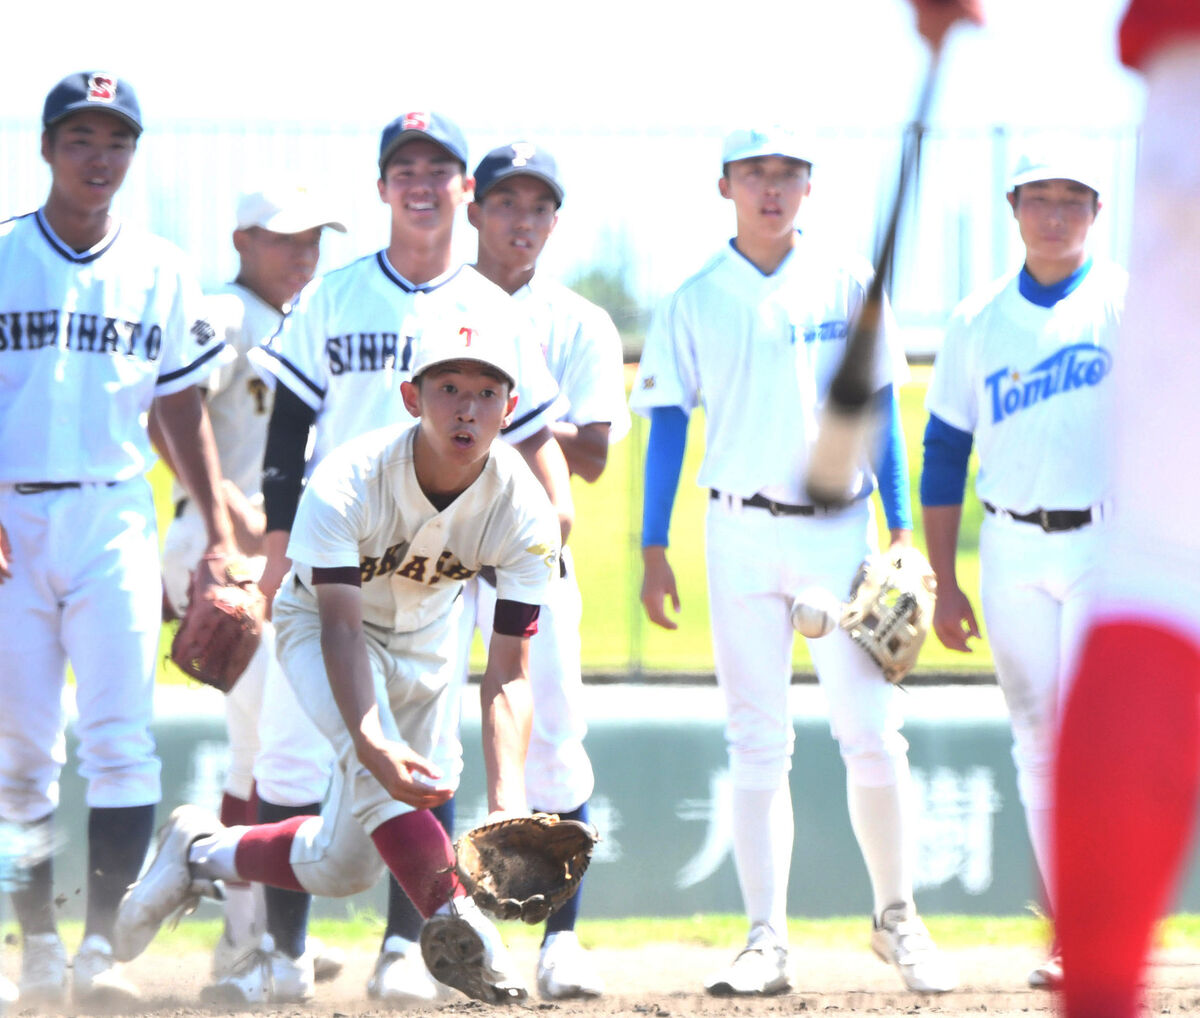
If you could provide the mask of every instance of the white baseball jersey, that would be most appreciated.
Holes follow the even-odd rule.
[[[744,499],[759,492],[777,501],[792,504],[807,502],[802,486],[823,400],[845,349],[850,320],[862,304],[871,276],[870,266],[861,258],[846,256],[807,234],[799,234],[794,249],[772,275],[765,275],[730,243],[681,286],[659,311],[648,334],[630,401],[633,410],[646,415],[655,406],[678,406],[689,412],[702,403],[707,414],[706,449],[697,483]],[[889,309],[885,315],[885,342],[881,344],[873,373],[875,389],[906,380],[907,371]],[[869,467],[864,463],[853,490],[861,490],[871,483]]]
[[[1111,263],[1096,261],[1077,288],[1049,308],[1032,303],[1019,293],[1019,272],[1009,274],[963,302],[952,316],[927,390],[926,409],[955,428],[974,434],[980,465],[976,480],[976,495],[995,506],[1023,514],[1036,509],[1081,509],[1101,503],[1108,491],[1106,432],[1108,378],[1127,279],[1126,271]]]
[[[117,225],[93,249],[77,253],[56,236],[40,210],[0,224],[0,449],[0,482],[106,482],[140,477],[154,461],[144,417],[155,397],[172,394],[202,381],[209,372],[234,356],[203,317],[201,295],[180,251],[165,241],[127,224]]]
[[[494,443],[481,476],[441,512],[428,501],[417,480],[413,458],[416,424],[377,430],[350,441],[321,461],[301,497],[288,548],[299,584],[312,591],[312,568],[356,567],[362,572],[363,622],[396,632],[414,632],[445,616],[467,580],[485,565],[495,566],[499,597],[528,604],[542,604],[549,579],[558,572],[559,534],[557,518],[545,493],[516,451],[503,443]]]
[[[621,341],[613,322],[606,312],[561,283],[537,275],[512,295],[522,312],[530,319],[529,335],[538,337],[548,367],[569,404],[569,410],[561,418],[578,426],[599,422],[610,423],[609,443],[619,441],[630,429],[630,417],[626,401]]]
[[[317,413],[317,426],[308,472],[334,447],[369,430],[411,420],[401,401],[400,383],[409,378],[415,346],[425,324],[452,316],[478,321],[481,327],[509,332],[519,349],[518,405],[504,436],[510,443],[522,440],[561,416],[567,410],[535,341],[519,333],[519,320],[509,296],[470,266],[462,266],[426,284],[414,285],[398,274],[381,251],[329,273],[308,286],[276,337],[251,355],[255,364],[276,377]]]
[[[236,359],[217,369],[205,381],[208,411],[221,463],[223,476],[232,481],[249,497],[260,492],[263,454],[274,394],[247,357],[248,353],[270,339],[279,329],[284,315],[246,287],[236,283],[229,283],[203,300],[207,319],[229,348],[237,354]],[[176,497],[184,494],[177,485]]]

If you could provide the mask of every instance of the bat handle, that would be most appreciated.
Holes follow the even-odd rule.
[[[863,411],[845,412],[828,403],[823,411],[819,427],[819,439],[813,446],[806,479],[806,492],[813,504],[821,506],[837,506],[847,504],[852,496],[851,485],[860,467],[871,422],[871,414]]]

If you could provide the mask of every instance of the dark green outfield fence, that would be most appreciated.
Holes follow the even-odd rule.
[[[592,728],[587,741],[598,778],[591,810],[604,837],[584,887],[586,913],[600,917],[688,915],[699,912],[739,912],[741,905],[732,859],[728,777],[717,693],[711,686],[610,686],[587,688]],[[1018,914],[1037,898],[1032,864],[1014,781],[1009,732],[996,688],[917,688],[906,694],[910,758],[920,800],[918,902],[926,913]],[[814,687],[793,687],[797,741],[791,780],[797,833],[788,908],[793,915],[814,917],[865,913],[871,907],[866,875],[850,830],[845,804],[844,771]],[[205,691],[185,689],[168,694],[155,730],[164,767],[163,815],[181,801],[218,805],[226,754],[219,700]],[[63,776],[60,818],[65,845],[57,861],[57,886],[66,916],[81,916],[85,805],[72,758]],[[466,720],[467,772],[458,798],[460,830],[480,820],[485,813],[476,717]],[[345,901],[319,900],[317,914],[344,916],[349,905],[385,910],[383,888]],[[1200,911],[1200,888],[1193,879],[1184,896],[1184,908]]]

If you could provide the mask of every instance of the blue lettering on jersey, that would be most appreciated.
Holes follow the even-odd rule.
[[[413,337],[405,337],[403,349],[399,349],[399,335],[394,332],[366,332],[329,337],[324,342],[331,376],[351,372],[394,371],[408,372],[411,360]]]
[[[57,308],[53,310],[0,313],[0,352],[36,351],[47,347],[71,351],[118,355],[155,361],[161,354],[162,332],[160,325],[153,324],[148,329],[141,323],[95,314],[76,312],[61,313]],[[198,327],[211,328],[206,322],[199,321],[193,325],[192,333],[199,338]]]
[[[816,341],[825,342],[844,339],[848,336],[849,325],[846,320],[823,321],[819,326],[806,328],[803,334],[805,343],[811,343]],[[793,325],[793,343],[795,327]]]
[[[1001,369],[986,377],[985,384],[990,396],[993,423],[997,423],[1010,416],[1059,394],[1097,385],[1110,373],[1112,364],[1111,353],[1107,350],[1085,342],[1065,347],[1036,365],[1023,375],[1007,367]]]

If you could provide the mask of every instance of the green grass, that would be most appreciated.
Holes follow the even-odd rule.
[[[745,935],[745,917],[739,914],[707,914],[675,918],[638,918],[615,920],[583,919],[579,926],[580,939],[589,947],[635,947],[646,944],[671,943],[730,948],[740,945]],[[942,947],[951,950],[984,947],[1038,947],[1047,943],[1049,932],[1045,919],[1032,914],[1025,916],[1000,916],[927,915],[923,916]],[[792,943],[818,949],[850,949],[862,947],[864,920],[862,916],[822,919],[789,919],[789,936]],[[384,925],[383,918],[368,910],[346,920],[312,919],[310,932],[349,951],[377,952]],[[164,929],[153,943],[155,953],[176,954],[209,950],[221,933],[221,919],[191,918],[183,920],[176,929]],[[1168,917],[1159,930],[1160,943],[1167,948],[1200,948],[1200,915],[1184,914]],[[502,927],[511,947],[534,945],[542,935],[541,927],[507,922]],[[61,931],[68,948],[77,945],[82,935],[82,922],[62,922]],[[20,939],[14,922],[3,926],[5,941],[11,945]]]
[[[593,673],[713,672],[704,558],[704,520],[709,494],[694,483],[703,451],[703,419],[698,414],[689,428],[689,441],[672,523],[670,556],[682,602],[678,631],[669,632],[650,625],[645,618],[639,599],[641,576],[640,533],[643,456],[648,428],[636,416],[632,432],[612,449],[605,475],[594,486],[575,479],[573,487],[578,522],[570,538],[585,599],[582,638],[584,670]],[[912,382],[901,391],[901,412],[907,442],[918,547],[925,548],[918,502],[922,436],[926,417],[923,402],[929,367],[914,365]],[[974,459],[960,538],[959,580],[981,616],[978,600],[978,532],[983,510],[973,495]],[[932,635],[924,647],[918,671],[992,671],[992,657],[985,639],[977,642],[974,654],[964,655],[946,650]],[[151,472],[161,522],[170,520],[169,477],[160,465]],[[811,662],[804,641],[797,638],[793,661],[796,671],[811,672]],[[159,680],[170,682],[186,681],[174,667],[162,666]],[[472,663],[482,668],[483,651],[477,639]]]

